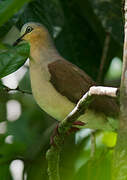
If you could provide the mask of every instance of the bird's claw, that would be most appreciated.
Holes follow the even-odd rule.
[[[50,144],[54,146],[55,146],[54,137],[58,135],[59,135],[59,130],[58,132],[59,124],[57,124],[50,139]],[[68,135],[74,132],[76,132],[81,128],[76,127],[72,127],[68,130],[67,135]],[[77,125],[78,126],[84,126],[86,123],[80,121],[76,121],[72,124],[75,126]]]

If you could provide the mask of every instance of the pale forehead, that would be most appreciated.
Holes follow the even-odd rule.
[[[25,32],[27,27],[29,26],[33,28],[33,29],[37,27],[41,27],[43,26],[39,23],[30,22],[25,24],[24,24],[22,28],[21,29],[21,34],[22,36]]]

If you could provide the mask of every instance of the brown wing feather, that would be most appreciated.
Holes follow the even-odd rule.
[[[51,79],[50,80],[53,85],[58,92],[65,96],[72,102],[77,103],[80,98],[88,91],[91,86],[96,85],[96,84],[86,73],[76,66],[69,62],[65,60],[61,59],[62,60],[57,60],[53,62],[48,65],[49,71],[51,75]],[[94,100],[90,106],[90,108],[94,109],[94,110],[103,112],[108,115],[110,116],[118,114],[119,110],[119,108],[114,99],[108,97],[102,96],[104,97],[101,97],[98,96],[94,98]]]
[[[59,92],[63,95],[65,96],[71,101],[75,103],[79,102],[78,101],[82,96],[85,92],[87,92],[90,87],[95,84],[90,77],[81,70],[76,66],[72,64],[67,61],[63,60],[58,60],[48,65],[49,71],[51,75],[51,79],[50,80],[51,82],[57,90]]]

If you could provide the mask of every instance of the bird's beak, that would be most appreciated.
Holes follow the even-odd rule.
[[[26,33],[25,33],[13,43],[13,46],[16,46],[18,43],[22,41],[24,36],[25,36]]]

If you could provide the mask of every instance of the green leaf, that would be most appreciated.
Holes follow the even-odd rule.
[[[30,48],[29,44],[25,43],[23,43],[15,47],[11,47],[9,48],[5,51],[1,53],[0,54],[0,78],[1,78],[10,74],[18,69],[24,64],[28,57],[29,56]]]
[[[4,44],[0,42],[0,53],[5,51],[6,50],[7,50],[6,44],[5,46]]]
[[[25,90],[31,92],[32,92],[31,87],[30,79],[29,70],[28,70],[21,81],[19,83],[19,88],[23,90]]]
[[[104,144],[111,148],[115,146],[116,144],[117,138],[117,134],[114,132],[104,132],[102,141],[103,141]]]
[[[4,24],[11,16],[12,18],[12,15],[16,13],[26,2],[31,1],[29,0],[21,0],[23,1],[15,0],[4,0],[0,1],[0,26]]]
[[[0,167],[0,179],[3,180],[13,180],[12,176],[11,175],[9,167],[11,165],[8,163],[3,163],[5,164],[1,164]]]

